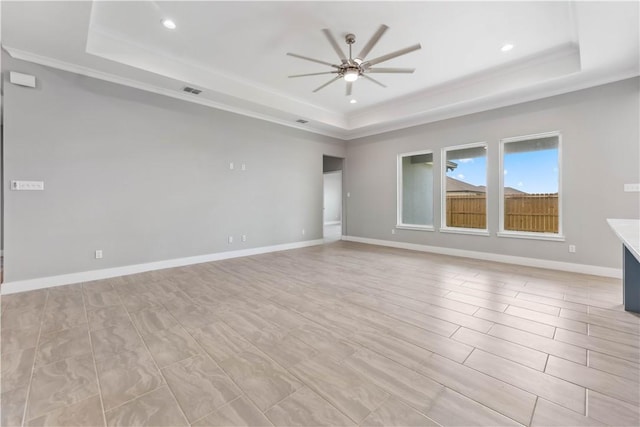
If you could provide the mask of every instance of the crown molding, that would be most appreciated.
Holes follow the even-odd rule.
[[[221,110],[344,141],[348,141],[467,115],[537,100],[639,76],[640,69],[638,65],[591,71],[581,71],[553,78],[540,83],[478,97],[468,100],[430,108],[395,119],[389,119],[355,128],[331,126],[306,117],[309,122],[303,125],[272,115],[203,98],[199,98],[174,90],[71,63],[3,45],[4,49],[14,58],[122,85]],[[385,105],[385,109],[393,108],[399,102],[411,102],[403,99]],[[454,83],[457,87],[466,83],[462,79]],[[475,76],[472,80],[482,80],[481,76]],[[382,109],[376,109],[378,113],[384,117]],[[438,91],[444,90],[448,85],[443,85]],[[256,109],[260,108],[260,104],[254,104]],[[368,114],[366,110],[357,115]],[[466,80],[467,84],[473,84],[473,81]],[[294,117],[293,113],[282,113]]]
[[[243,108],[203,98],[196,98],[192,95],[155,85],[128,78],[45,56],[4,45],[1,47],[13,58],[97,79],[181,100],[265,121],[289,127],[334,138],[344,140],[344,133],[338,128],[313,124],[313,119],[308,119],[311,125],[305,126],[295,122]]]

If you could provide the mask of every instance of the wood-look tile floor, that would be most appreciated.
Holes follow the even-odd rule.
[[[217,426],[243,425],[314,426],[405,426],[538,425],[543,426],[640,425],[640,317],[621,309],[621,281],[343,242],[327,245],[185,267],[11,295],[2,298],[2,425]]]

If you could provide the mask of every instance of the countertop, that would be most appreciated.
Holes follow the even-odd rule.
[[[640,220],[636,219],[606,219],[609,225],[628,250],[633,254],[636,259],[640,262]]]

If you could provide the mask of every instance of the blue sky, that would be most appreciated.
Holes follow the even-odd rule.
[[[504,160],[504,179],[505,185],[527,193],[556,193],[558,189],[558,153],[557,149],[507,154]],[[447,176],[449,176],[474,185],[486,185],[486,158],[474,158],[454,161],[459,166],[453,171],[447,172]]]

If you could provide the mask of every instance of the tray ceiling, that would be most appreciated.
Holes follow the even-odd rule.
[[[2,45],[12,56],[304,129],[344,139],[348,139],[553,95],[639,75],[638,2],[198,2],[142,1],[120,2],[2,2]],[[384,63],[384,67],[416,67],[415,74],[379,74],[374,77],[388,86],[384,89],[362,78],[354,83],[352,97],[345,96],[345,82],[339,81],[318,92],[311,91],[332,77],[328,75],[289,79],[287,75],[328,71],[328,67],[285,55],[288,51],[334,63],[340,62],[321,30],[328,27],[342,43],[347,32],[356,34],[356,53],[382,23],[390,27],[371,53],[371,58],[420,42],[422,49]],[[160,23],[170,17],[178,27],[168,31]],[[187,85],[203,90],[198,96],[181,91]],[[507,42],[515,47],[506,53],[500,49]],[[304,126],[295,120],[308,120]]]

